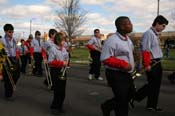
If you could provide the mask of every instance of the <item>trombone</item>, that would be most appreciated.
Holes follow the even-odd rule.
[[[14,91],[16,90],[16,86],[11,73],[10,73],[10,69],[11,71],[14,71],[14,68],[9,58],[6,56],[6,61],[7,61],[7,63],[5,63],[4,67],[7,73],[7,76],[8,76],[9,80],[13,88]],[[8,66],[9,63],[9,66]],[[8,63],[8,64],[7,64]]]
[[[140,70],[141,71],[137,71],[135,70],[132,74],[132,78],[133,80],[137,78],[138,77],[142,76],[142,74],[146,71],[143,66]],[[157,64],[161,62],[162,61],[155,61],[155,62],[152,66],[151,64],[151,68],[152,68],[157,65]]]
[[[61,74],[59,78],[62,80],[66,80],[66,76],[65,73],[66,75],[67,66],[66,66],[62,68],[60,72],[61,72]]]
[[[14,81],[12,77],[12,75],[10,71],[10,70],[13,71],[14,71],[14,69],[13,65],[10,60],[5,51],[4,46],[0,41],[0,62],[1,60],[0,65],[0,70],[2,74],[2,69],[4,68],[6,72],[10,82],[14,91],[16,90],[16,86]]]
[[[48,88],[50,89],[51,88],[53,84],[52,85],[52,80],[49,69],[49,65],[48,65],[47,61],[48,60],[44,61],[44,66],[46,73],[46,77],[48,84]]]
[[[62,67],[60,72],[61,74],[59,76],[60,80],[66,80],[66,70],[68,69],[68,65],[64,66],[66,67]],[[68,62],[68,58],[66,61]]]
[[[34,59],[35,58],[31,58],[31,69],[34,69],[35,68]]]

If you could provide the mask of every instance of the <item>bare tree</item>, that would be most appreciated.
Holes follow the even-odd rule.
[[[85,30],[81,29],[82,25],[85,23],[86,17],[87,12],[86,12],[82,9],[80,7],[79,0],[62,0],[62,2],[58,5],[60,5],[60,9],[56,11],[57,15],[57,20],[56,18],[55,24],[56,28],[59,28],[57,29],[62,30],[66,32],[70,40],[75,37],[82,34],[84,31]]]
[[[175,10],[174,8],[171,12],[171,16],[174,23],[175,21]],[[173,25],[172,25],[175,30],[175,26],[173,22]]]

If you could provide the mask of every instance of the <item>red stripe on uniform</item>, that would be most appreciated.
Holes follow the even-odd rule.
[[[115,57],[111,57],[103,61],[104,64],[114,68],[117,68],[126,69],[128,65],[128,63],[124,60],[119,59]]]
[[[47,58],[46,51],[42,48],[41,52],[42,54],[43,59],[46,59]]]
[[[143,51],[142,54],[142,59],[144,67],[146,67],[150,66],[151,60],[151,53],[148,51]]]
[[[63,61],[57,60],[53,60],[53,61],[49,63],[49,66],[57,68],[63,67],[64,64]]]
[[[91,50],[95,50],[96,49],[92,46],[94,45],[87,45],[87,47],[91,52]]]

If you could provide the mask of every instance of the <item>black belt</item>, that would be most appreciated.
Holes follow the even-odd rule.
[[[51,70],[53,70],[59,71],[63,68],[58,67],[60,68],[56,67],[50,67]]]
[[[156,62],[161,60],[161,58],[157,58],[155,59],[151,59],[151,62]]]
[[[119,70],[115,70],[107,68],[106,67],[106,71],[109,71],[121,73],[130,75],[132,74],[125,71]]]
[[[151,59],[151,65],[157,64],[159,61],[159,64],[161,59],[159,58],[156,59]]]

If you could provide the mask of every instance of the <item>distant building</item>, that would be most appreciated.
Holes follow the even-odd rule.
[[[168,38],[174,39],[175,41],[175,31],[170,31],[166,32],[162,32],[160,36],[161,44],[164,44],[164,41]],[[86,44],[86,42],[90,39],[92,39],[90,38],[94,35],[84,35],[77,37],[73,39],[72,38],[72,42],[76,44],[80,42],[82,42]],[[129,35],[131,39],[133,42],[137,42],[138,44],[138,40],[139,42],[141,38],[143,33],[132,33]],[[105,40],[107,36],[104,34],[102,34],[102,40]]]

